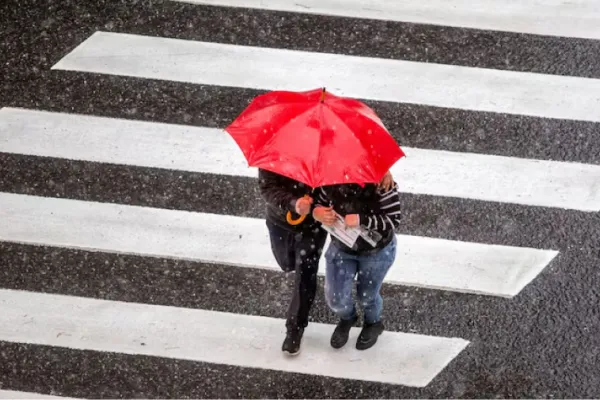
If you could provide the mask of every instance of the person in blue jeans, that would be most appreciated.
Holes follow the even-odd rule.
[[[359,237],[351,248],[332,235],[330,244],[325,254],[326,266],[325,296],[328,305],[340,319],[331,337],[331,346],[337,349],[343,347],[348,341],[350,329],[359,320],[352,293],[355,277],[357,277],[357,297],[363,313],[363,326],[356,343],[356,349],[364,350],[373,346],[384,329],[382,318],[383,301],[380,291],[384,278],[395,260],[397,241],[395,232],[399,225],[401,212],[397,185],[394,181],[390,190],[380,190],[376,185],[367,184],[363,187],[357,184],[347,184],[322,187],[318,189],[313,214],[314,219],[328,226],[333,225],[337,217],[336,213],[344,218],[345,225],[349,227],[360,227],[369,234],[365,238]]]

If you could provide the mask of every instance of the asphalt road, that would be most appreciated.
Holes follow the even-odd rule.
[[[426,388],[417,388],[179,360],[0,341],[0,389],[89,398],[212,398],[216,397],[399,398],[600,398],[600,285],[599,258],[600,218],[597,213],[403,193],[404,219],[402,234],[484,243],[558,250],[560,254],[513,299],[386,284],[384,288],[386,329],[468,339],[471,343]],[[260,90],[204,85],[57,70],[49,68],[97,30],[267,47],[271,47],[600,79],[600,41],[402,23],[203,6],[157,1],[64,1],[4,0],[0,6],[0,107],[14,107],[190,125],[224,128]],[[276,271],[231,267],[195,262],[21,244],[0,241],[0,288],[285,318],[291,281]],[[264,218],[264,207],[252,178],[109,164],[0,152],[0,192],[250,217]],[[402,146],[600,165],[600,123],[560,120],[368,100]],[[335,323],[320,290],[312,317],[315,322]]]

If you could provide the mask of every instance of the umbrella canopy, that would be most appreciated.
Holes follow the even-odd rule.
[[[373,110],[359,101],[334,95],[322,88],[303,92],[275,91],[256,97],[246,109],[225,129],[233,138],[242,151],[250,166],[265,169],[304,183],[313,188],[326,185],[349,183],[377,183],[397,160],[405,155]]]

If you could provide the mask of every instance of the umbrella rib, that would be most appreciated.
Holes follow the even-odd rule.
[[[312,176],[315,177],[316,171],[317,171],[320,164],[322,154],[321,150],[322,134],[322,125],[320,125],[319,128],[318,147],[317,145],[318,152],[316,161],[315,165],[312,166],[315,171],[313,171]],[[322,107],[319,107],[319,111],[321,115],[322,119],[324,119],[323,117],[324,113]],[[316,178],[313,184],[314,185],[317,184]],[[315,187],[313,186],[313,190]]]
[[[332,115],[336,118],[337,122],[347,127],[348,125],[334,112],[332,112]],[[364,153],[368,159],[369,163],[373,165],[373,156],[367,151],[364,152]],[[356,135],[353,136],[359,141],[363,148],[365,147],[365,143],[361,140],[361,138]]]

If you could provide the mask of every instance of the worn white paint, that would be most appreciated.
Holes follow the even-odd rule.
[[[13,400],[20,399],[57,399],[66,400],[72,398],[49,395],[42,394],[29,392],[16,391],[8,390],[0,390],[0,399],[15,399]]]
[[[561,0],[404,0],[236,0],[179,0],[193,4],[248,8],[365,19],[371,19],[417,23],[500,31],[581,38],[600,39],[600,3],[596,0],[579,0],[575,1]]]
[[[231,137],[220,129],[177,125],[8,108],[2,108],[0,112],[0,152],[12,153],[99,162],[237,176],[257,177],[256,168],[248,168],[243,155]],[[548,161],[420,149],[402,147],[407,155],[391,169],[403,192],[472,199],[596,212],[600,210],[600,166],[577,163]]]
[[[600,121],[600,80],[596,79],[498,70],[353,56],[223,44],[116,33],[96,32],[56,64],[53,69],[69,70],[194,83],[266,90],[305,90],[324,87],[339,95],[364,99],[420,104],[443,107],[575,120]]]
[[[0,241],[4,241],[160,257],[166,257],[254,268],[279,269],[271,253],[265,221],[258,219],[123,205],[0,193]],[[398,253],[394,264],[386,278],[387,283],[507,297],[516,296],[523,287],[535,278],[558,253],[556,251],[473,243],[403,235],[398,235]],[[324,271],[325,258],[321,257],[320,273]]]
[[[382,334],[377,344],[367,351],[356,350],[353,345],[360,329],[353,327],[348,345],[338,351],[330,347],[329,340],[335,326],[312,322],[304,333],[302,353],[293,358],[285,357],[280,351],[281,339],[285,333],[285,321],[273,318],[192,309],[7,290],[0,289],[0,340],[77,349],[171,358],[356,380],[380,382],[419,387],[424,387],[470,343],[466,340],[387,331]]]

